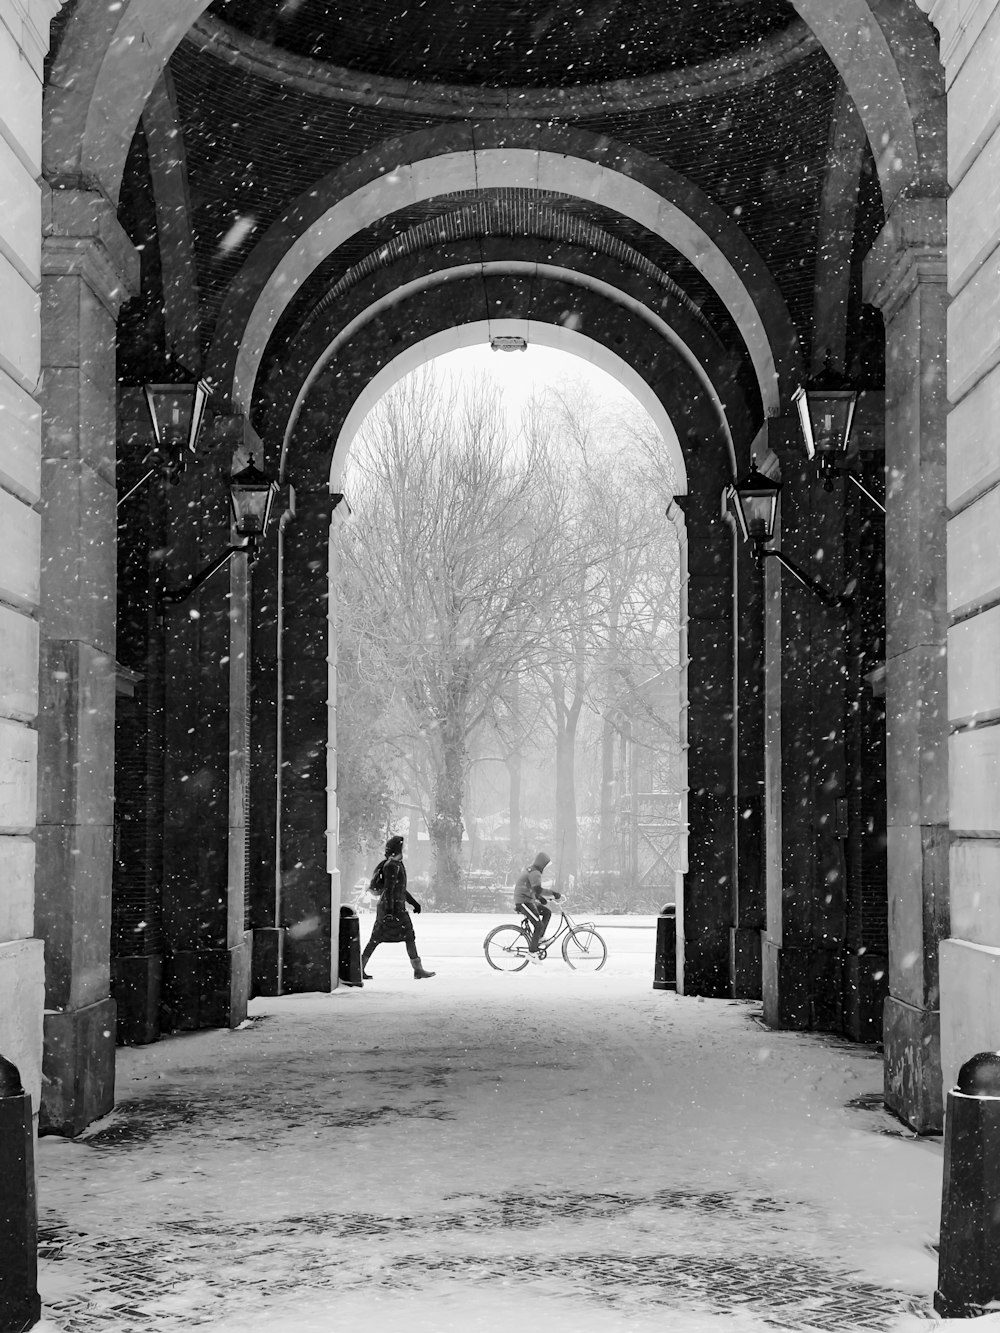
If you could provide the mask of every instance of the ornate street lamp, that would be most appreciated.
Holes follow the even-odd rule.
[[[176,361],[170,360],[164,381],[144,385],[143,390],[155,442],[153,453],[158,459],[117,502],[118,509],[156,472],[162,463],[170,480],[176,483],[184,472],[189,456],[194,458],[212,387],[206,379],[195,376]]]
[[[238,554],[247,555],[248,565],[254,564],[257,553],[257,544],[266,534],[274,497],[277,492],[277,484],[253,465],[252,460],[245,469],[230,477],[228,482],[233,527],[241,541],[229,547],[187,583],[178,588],[162,590],[159,595],[160,601],[175,604],[186,600],[233,557]]]
[[[755,554],[774,537],[778,497],[781,489],[781,483],[767,477],[754,466],[742,480],[730,486],[727,493],[730,500],[730,506],[745,541],[753,543]]]
[[[251,459],[247,467],[229,479],[230,500],[234,526],[238,535],[253,542],[265,535],[274,498],[278,490],[276,482],[255,467]]]
[[[840,471],[877,507],[885,514],[885,507],[852,472],[836,465],[846,459],[850,446],[852,428],[859,395],[859,391],[848,377],[834,370],[828,358],[824,370],[794,391],[793,398],[798,414],[803,441],[808,459],[818,459],[824,490],[832,492],[834,476]]]
[[[835,372],[828,364],[824,371],[796,389],[792,397],[798,413],[807,456],[810,460],[818,458],[825,489],[832,490],[832,477],[838,460],[846,457],[850,442],[850,435],[859,394],[846,377]]]
[[[778,550],[766,548],[766,544],[773,539],[776,519],[777,501],[781,488],[781,483],[764,476],[754,466],[742,480],[732,483],[724,493],[730,511],[734,516],[745,541],[750,542],[755,560],[761,564],[765,558],[774,558],[827,607],[848,608],[852,602],[848,595],[839,596],[831,592]]]
[[[143,386],[158,450],[177,462],[182,472],[189,455],[194,457],[211,389],[204,377],[195,379],[184,371],[178,363],[171,363],[177,367],[174,382],[149,384]]]

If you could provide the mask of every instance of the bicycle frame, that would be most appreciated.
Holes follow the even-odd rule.
[[[607,944],[592,921],[576,922],[565,908],[559,907],[558,912],[559,919],[556,929],[539,940],[536,950],[532,952],[530,944],[537,923],[523,913],[519,913],[517,922],[505,921],[487,932],[483,945],[487,961],[496,971],[521,971],[531,961],[543,961],[561,938],[563,959],[572,969],[601,970],[608,958]]]
[[[564,934],[581,929],[596,929],[593,921],[575,922],[565,908],[560,908],[560,920],[556,930],[539,941],[538,951],[543,957],[547,952]],[[518,924],[528,938],[531,928],[528,920],[523,914],[519,913]]]

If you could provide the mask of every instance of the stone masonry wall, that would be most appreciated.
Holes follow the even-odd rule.
[[[953,1086],[959,1065],[977,1051],[1000,1048],[1000,612],[1000,549],[996,537],[1000,508],[1000,161],[1000,4],[993,0],[973,6],[954,0],[921,0],[939,31],[948,93],[949,150],[948,273],[948,394],[950,405],[947,433],[948,576],[948,684],[952,909],[951,934],[940,946],[941,1054],[944,1088]]]
[[[59,6],[56,0],[8,0],[0,24],[0,192],[5,204],[0,216],[0,285],[5,315],[0,327],[0,521],[6,538],[0,566],[0,996],[0,1053],[17,1064],[36,1111],[40,1100],[44,990],[42,941],[33,938],[35,848],[30,836],[35,823],[39,639],[37,618],[40,590],[40,521],[37,507],[40,496],[42,421],[36,397],[40,368],[41,191],[39,186],[43,63],[47,47],[49,23]]]

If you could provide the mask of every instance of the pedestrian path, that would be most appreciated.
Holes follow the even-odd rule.
[[[609,932],[610,961],[597,976],[573,974],[558,958],[515,976],[492,973],[476,950],[490,919],[424,916],[417,922],[421,954],[438,977],[414,983],[401,946],[382,946],[371,960],[374,980],[362,990],[254,1001],[243,1030],[188,1035],[120,1054],[117,1110],[78,1141],[40,1141],[41,1284],[46,1328],[67,1333],[273,1330],[306,1333],[348,1328],[579,1333],[756,1333],[763,1330],[920,1330],[930,1316],[940,1192],[941,1143],[915,1139],[880,1108],[881,1065],[876,1053],[835,1039],[765,1030],[754,1004],[698,1000],[652,990],[651,942],[639,932]]]

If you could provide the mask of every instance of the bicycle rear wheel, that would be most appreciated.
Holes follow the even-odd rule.
[[[562,951],[564,961],[575,970],[595,972],[603,967],[607,959],[607,947],[605,941],[592,927],[574,927],[563,940]]]
[[[520,971],[528,965],[528,940],[521,928],[512,924],[505,924],[495,928],[486,935],[483,946],[486,958],[491,967],[497,970],[511,972]]]

